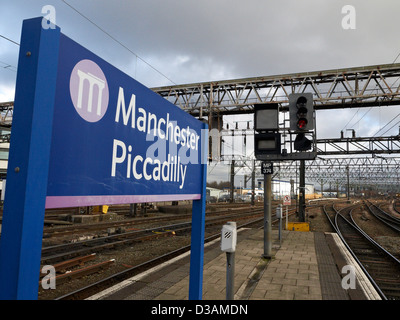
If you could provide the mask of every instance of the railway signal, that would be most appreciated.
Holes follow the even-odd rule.
[[[290,125],[290,130],[295,132],[297,135],[294,142],[294,149],[298,151],[306,151],[312,149],[312,142],[306,137],[305,133],[315,130],[314,121],[314,113],[313,98],[312,93],[296,93],[289,95],[289,103]]]
[[[313,116],[314,110],[312,93],[295,93],[289,95],[289,101],[290,123],[290,128],[292,131],[299,132],[310,131],[314,130],[314,120]]]
[[[281,136],[279,132],[279,105],[275,103],[269,104],[256,104],[254,107],[254,125],[255,133],[254,137],[255,141],[255,153],[257,159],[260,155],[270,154],[275,154],[279,155],[281,152]]]

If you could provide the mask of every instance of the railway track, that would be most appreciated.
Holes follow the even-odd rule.
[[[74,291],[56,298],[56,300],[82,300],[115,284],[147,270],[151,268],[186,252],[190,250],[190,245],[188,245],[159,256],[123,271],[117,273]],[[261,227],[263,224],[263,216],[253,216],[248,222],[248,220],[241,222],[240,218],[235,220],[233,216],[225,217],[224,221],[231,220],[239,221],[238,228],[249,227]],[[209,242],[220,237],[221,220],[214,218],[212,222],[216,226],[218,226],[218,231],[215,230],[213,234],[206,236],[205,243]],[[206,222],[206,228],[207,234],[210,234],[210,222]],[[295,213],[293,209],[290,213],[291,214]],[[279,220],[275,220],[271,223],[275,223]]]
[[[393,208],[399,215],[400,213],[400,200],[394,199],[393,202]]]
[[[338,212],[334,204],[330,205],[325,205],[323,206],[323,210],[329,222],[333,229],[337,233],[335,222],[337,212]]]
[[[396,258],[360,229],[354,221],[352,215],[353,207],[348,207],[336,212],[335,217],[335,228],[345,243],[378,291],[384,299],[392,300],[393,299],[400,300],[400,261]],[[331,212],[331,217],[334,215]]]
[[[189,233],[191,230],[191,221],[174,224],[165,225],[158,227],[131,231],[88,240],[45,247],[42,250],[42,264],[51,264],[74,257],[85,254],[93,253],[102,250],[114,248],[118,246],[131,244],[137,242],[141,242],[162,237],[172,236],[178,233]],[[263,209],[256,209],[245,213],[239,213],[219,216],[210,218],[206,218],[206,227],[209,228],[216,225],[219,227],[225,222],[229,220],[239,221],[245,219],[250,219],[259,217],[263,213]]]
[[[151,268],[191,250],[190,249],[190,245],[188,245],[167,253],[128,269],[96,282],[64,295],[58,297],[54,300],[82,300],[115,284],[141,273]],[[249,227],[256,225],[262,225],[263,221],[263,217],[247,222],[245,222],[238,225],[238,228]],[[207,243],[220,237],[220,231],[205,238],[204,243]]]
[[[167,260],[169,256],[177,254],[183,250],[172,251],[171,255],[163,255],[159,258],[152,259],[150,254],[144,254],[152,260],[143,264],[139,261],[146,261],[137,254],[135,260],[125,262],[121,262],[125,259],[118,258],[118,263],[108,271],[104,269],[110,267],[110,258],[120,257],[119,251],[123,252],[127,249],[128,255],[133,244],[135,244],[135,248],[146,248],[148,242],[150,251],[152,247],[157,246],[157,239],[171,237],[171,241],[162,240],[164,244],[169,243],[176,248],[181,244],[188,243],[185,239],[190,240],[191,222],[187,221],[171,225],[165,225],[158,227],[136,230],[119,234],[73,243],[66,243],[59,245],[43,247],[42,252],[42,266],[49,265],[56,265],[65,262],[73,261],[85,255],[89,255],[93,253],[99,253],[97,260],[102,261],[97,264],[101,267],[97,276],[91,276],[92,281],[97,278],[100,278],[103,273],[108,274],[117,274],[116,278],[109,276],[111,282],[118,278],[120,273],[125,274],[125,269],[127,277],[131,274],[137,272],[141,272],[150,267],[161,260]],[[250,219],[252,223],[256,223],[262,220],[263,209],[259,208],[253,209],[247,208],[245,213],[238,214],[233,210],[225,211],[224,214],[217,214],[213,217],[206,217],[206,235],[217,230],[219,236],[221,225],[225,222],[229,220],[241,221]],[[76,266],[69,270],[67,275],[63,275],[66,270],[61,273],[61,278],[56,277],[58,283],[60,278],[71,280],[75,278],[75,274],[79,278],[84,272],[92,270],[96,273],[96,268],[92,269],[89,267]],[[155,250],[166,252],[170,250],[168,244],[165,250]],[[140,267],[131,269],[134,265],[139,264]],[[82,281],[77,278],[75,286]],[[51,293],[53,300],[56,292]],[[172,244],[177,242],[178,246]],[[60,290],[66,291],[60,287]]]
[[[100,230],[105,230],[108,228],[127,228],[138,225],[158,223],[168,221],[168,222],[180,220],[191,220],[191,214],[175,214],[171,215],[152,217],[129,218],[121,221],[113,221],[101,222],[90,224],[73,225],[45,228],[43,232],[43,238],[47,239],[52,238],[76,234],[81,234],[85,232],[92,232]],[[207,212],[207,217],[211,216],[215,217],[218,216],[222,216],[236,212],[241,212],[244,208],[239,206],[238,208],[230,208],[216,212]],[[250,207],[245,208],[251,211],[259,210],[258,211],[262,210],[262,207]],[[122,208],[118,211],[121,212]]]
[[[400,219],[393,216],[382,209],[378,206],[368,201],[365,201],[367,206],[370,211],[376,218],[389,227],[394,230],[400,232]]]

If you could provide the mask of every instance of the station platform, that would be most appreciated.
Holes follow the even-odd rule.
[[[353,258],[337,234],[318,232],[282,231],[282,239],[278,240],[278,230],[273,230],[272,259],[263,259],[263,229],[239,229],[235,258],[235,300],[380,300],[380,297],[362,270]],[[90,300],[187,300],[189,289],[189,253],[180,256],[172,260],[114,286],[87,299]],[[220,250],[220,241],[219,239],[205,245],[203,281],[203,300],[226,300],[226,254]],[[352,274],[347,267],[342,274],[342,268],[349,265],[354,267]],[[355,277],[351,278],[354,273]]]

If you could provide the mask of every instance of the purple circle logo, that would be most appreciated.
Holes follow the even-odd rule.
[[[97,64],[90,60],[82,60],[75,65],[70,77],[70,94],[74,106],[79,115],[85,120],[89,122],[96,122],[102,119],[106,112],[108,107],[109,97],[109,90],[106,78],[103,72]]]

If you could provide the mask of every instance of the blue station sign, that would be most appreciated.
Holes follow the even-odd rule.
[[[202,144],[202,135],[206,132],[204,124],[177,107],[66,36],[61,33],[60,41],[50,160],[46,208],[86,206],[90,205],[162,201],[167,200],[188,200],[199,199],[201,194],[201,182]]]
[[[22,31],[7,174],[7,178],[0,245],[0,299],[38,299],[38,284],[45,208],[75,207],[96,205],[185,200],[193,200],[189,293],[189,299],[202,299],[202,289],[205,215],[207,135],[207,125],[191,116],[63,34],[58,26],[42,29],[42,18],[24,20]]]

